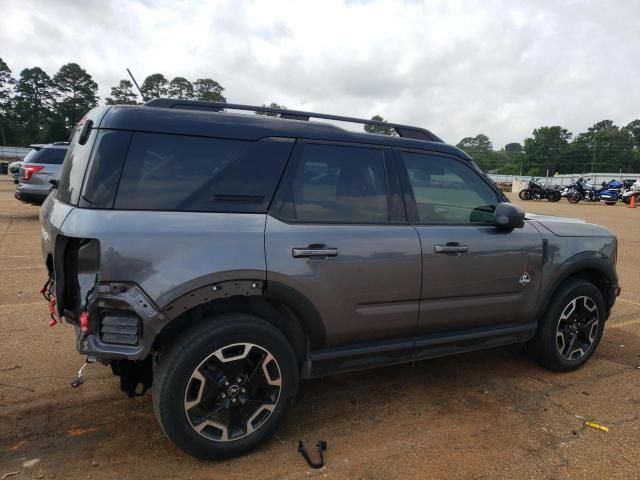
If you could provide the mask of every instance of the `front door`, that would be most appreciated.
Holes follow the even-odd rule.
[[[531,322],[539,291],[543,251],[541,234],[526,222],[524,228],[510,231],[500,230],[492,226],[493,210],[501,199],[498,194],[469,162],[452,157],[402,151],[399,171],[403,184],[410,217],[420,237],[422,247],[423,275],[419,321],[417,336],[459,330],[478,329]]]
[[[310,301],[318,311],[324,325],[326,338],[325,347],[383,339],[410,337],[417,326],[421,276],[421,251],[417,231],[406,222],[398,181],[391,160],[391,151],[372,146],[305,141],[296,146],[267,218],[265,242],[268,283],[275,282],[296,290]]]

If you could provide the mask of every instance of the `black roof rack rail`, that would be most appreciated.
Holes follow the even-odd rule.
[[[226,109],[241,110],[279,114],[279,118],[307,121],[313,118],[324,119],[369,125],[375,125],[394,128],[399,137],[443,143],[443,140],[428,130],[423,128],[404,125],[380,121],[371,120],[335,115],[293,110],[275,108],[263,106],[258,106],[217,102],[186,100],[166,98],[157,98],[148,101],[143,104],[145,106],[164,108],[198,110],[207,110],[220,112]]]

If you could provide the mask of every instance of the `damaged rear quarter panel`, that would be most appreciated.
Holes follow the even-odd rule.
[[[92,210],[76,208],[68,216],[63,225],[63,234],[72,237],[99,239],[100,251],[99,283],[116,282],[136,284],[160,312],[172,301],[198,288],[225,280],[247,279],[266,280],[266,269],[264,249],[265,214],[243,214],[188,212],[149,212],[118,210]],[[153,325],[146,326],[156,334],[167,320],[165,316],[155,316]],[[154,338],[144,338],[145,345]]]

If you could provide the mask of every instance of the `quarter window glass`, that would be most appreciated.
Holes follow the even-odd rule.
[[[307,144],[304,148],[301,160],[298,164],[293,182],[292,200],[294,205],[295,219],[302,222],[375,223],[388,222],[389,215],[385,173],[382,152],[375,149],[329,145]]]
[[[404,161],[417,206],[419,223],[436,224],[493,223],[493,212],[499,200],[496,194],[473,169],[454,159],[415,153],[403,152]]]
[[[76,129],[72,136],[71,145],[68,151],[62,166],[56,195],[57,199],[68,204],[77,205],[79,200],[80,194],[85,172],[97,130],[93,129],[87,142],[82,145],[77,142],[80,130]]]

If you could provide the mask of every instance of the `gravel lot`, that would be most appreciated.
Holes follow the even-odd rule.
[[[76,352],[70,326],[48,327],[47,305],[37,292],[46,278],[40,254],[38,209],[13,200],[13,183],[5,176],[0,178],[0,459],[0,478],[11,472],[20,472],[12,478],[86,478],[103,479],[165,478],[284,479],[311,478],[357,479],[458,478],[640,478],[640,209],[592,204],[526,202],[527,211],[577,217],[605,225],[617,233],[620,242],[618,266],[623,292],[608,323],[600,348],[584,369],[568,374],[552,374],[530,362],[521,347],[512,347],[304,382],[294,411],[276,437],[261,449],[245,457],[218,463],[199,462],[179,452],[162,434],[154,418],[149,395],[131,401],[119,391],[117,380],[106,367],[89,366],[85,386],[73,391],[68,385],[83,360]],[[328,442],[326,469],[311,472],[297,451],[298,439],[307,439],[312,446],[320,437]],[[587,419],[609,427],[608,433],[584,426]],[[25,461],[39,459],[34,466],[24,467]]]

